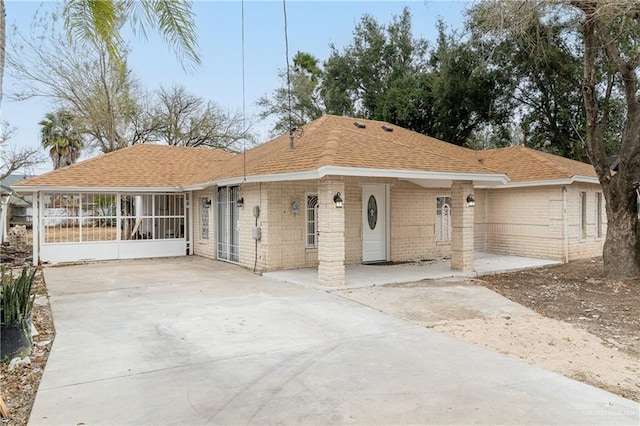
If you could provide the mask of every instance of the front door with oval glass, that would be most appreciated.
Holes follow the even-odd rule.
[[[363,205],[363,222],[362,226],[363,232],[363,262],[377,262],[387,260],[387,248],[386,189],[386,185],[363,185],[363,195],[362,199]]]

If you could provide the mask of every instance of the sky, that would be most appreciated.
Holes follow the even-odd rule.
[[[243,104],[242,76],[242,4],[239,0],[222,1],[193,1],[193,10],[196,16],[197,34],[202,65],[187,73],[161,38],[152,32],[147,39],[135,36],[128,31],[125,36],[132,49],[128,62],[133,73],[147,89],[153,91],[161,86],[184,85],[186,89],[231,111],[241,111]],[[405,5],[412,12],[414,36],[421,36],[433,44],[437,36],[436,23],[440,18],[451,28],[461,28],[467,1],[317,1],[286,0],[287,28],[290,61],[297,51],[309,52],[322,61],[330,56],[330,43],[341,49],[352,42],[354,28],[364,14],[372,15],[380,23],[389,23],[394,15],[400,15]],[[252,130],[258,134],[260,143],[267,140],[271,121],[258,121],[256,101],[262,96],[271,92],[281,84],[277,72],[286,68],[283,1],[248,1],[244,3],[244,54],[245,94],[244,101],[247,117],[254,117]],[[17,129],[11,144],[35,147],[39,145],[39,123],[46,113],[54,109],[50,101],[42,98],[19,102],[10,99],[12,93],[21,83],[5,72],[4,90],[5,94],[2,104],[2,119]],[[5,2],[7,29],[14,25],[20,30],[28,31],[34,13],[41,7],[50,8],[51,4],[35,1],[9,1]],[[51,169],[50,160],[28,172],[39,174]]]

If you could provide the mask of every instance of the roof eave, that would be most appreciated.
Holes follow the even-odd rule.
[[[18,193],[51,192],[98,192],[102,193],[113,192],[129,192],[144,193],[167,192],[183,192],[187,191],[183,187],[177,186],[149,187],[113,187],[103,186],[99,187],[91,186],[67,186],[45,185],[21,185],[17,186],[11,186],[12,190]]]
[[[569,178],[556,179],[542,180],[528,181],[510,182],[500,188],[515,188],[524,187],[547,186],[570,185],[576,183],[600,184],[599,179],[595,177],[575,175]]]
[[[221,186],[236,185],[246,183],[273,182],[318,179],[328,176],[377,177],[386,178],[395,178],[409,180],[455,180],[472,181],[487,185],[503,185],[510,181],[506,174],[483,173],[467,173],[433,172],[414,170],[407,170],[364,168],[332,166],[323,166],[318,169],[305,171],[259,175],[241,176],[215,180],[185,187],[186,190],[199,190],[214,185]]]

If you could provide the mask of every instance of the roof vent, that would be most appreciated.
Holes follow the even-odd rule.
[[[358,121],[354,122],[354,125],[358,128],[362,129],[366,128],[366,124],[365,124],[361,122],[356,122]]]
[[[385,125],[383,125],[382,128],[383,129],[388,132],[393,132],[393,127]]]

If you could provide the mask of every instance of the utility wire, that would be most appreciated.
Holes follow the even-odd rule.
[[[246,140],[247,136],[246,121],[246,104],[245,81],[245,27],[244,4],[244,0],[241,0],[241,49],[242,83],[242,113],[243,145],[243,183],[246,182]]]
[[[290,138],[290,150],[293,151],[294,149],[294,138],[293,131],[292,110],[291,87],[290,70],[289,55],[288,34],[287,17],[286,4],[286,0],[283,0],[284,27],[285,46],[286,60],[287,85],[288,107],[289,134]]]

